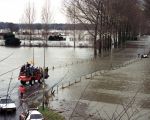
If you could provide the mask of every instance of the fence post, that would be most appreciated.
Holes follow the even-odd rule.
[[[58,84],[57,86],[57,94],[58,92]]]

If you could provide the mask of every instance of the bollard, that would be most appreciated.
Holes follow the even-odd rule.
[[[69,87],[70,85],[70,80],[69,82]]]
[[[52,68],[54,71],[54,66]]]
[[[58,84],[57,86],[57,94],[58,92]]]
[[[62,84],[62,90],[63,88],[63,82]]]
[[[91,74],[91,80],[92,78],[92,72]]]
[[[80,82],[82,78],[83,77],[80,77]]]

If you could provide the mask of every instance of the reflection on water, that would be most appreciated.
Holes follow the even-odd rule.
[[[149,94],[150,90],[149,85],[149,72],[150,68],[149,59],[144,59],[138,62],[130,64],[117,70],[113,70],[100,76],[94,78],[94,79],[88,87],[84,94],[81,98],[84,101],[90,101],[89,106],[93,103],[98,103],[102,105],[104,103],[111,107],[117,104],[121,104],[123,102],[128,102],[135,95],[138,90],[139,92],[136,101],[137,105],[143,108],[149,108]],[[99,70],[110,70],[111,67],[117,65],[122,64],[132,59],[136,59],[138,53],[143,54],[143,48],[128,48],[120,51],[114,50],[112,55],[109,55],[108,52],[104,58],[99,58],[91,60],[93,57],[93,49],[89,48],[75,48],[77,49],[71,48],[46,48],[46,64],[50,69],[49,73],[50,77],[46,81],[47,85],[50,87],[61,80],[63,81],[60,83],[68,83],[68,81],[72,81],[82,76],[93,72]],[[24,64],[28,61],[32,61],[33,53],[34,49],[35,66],[43,66],[43,48],[37,48],[39,47],[31,48],[27,47],[13,48],[0,47],[0,52],[1,56],[0,60],[4,58],[12,53],[14,54],[4,61],[0,63],[2,69],[0,69],[0,74],[1,74]],[[81,85],[78,89],[76,85],[75,87],[67,90],[66,95],[62,93],[59,97],[63,99],[68,99],[73,101],[81,97],[77,95],[82,91],[85,84],[81,82],[79,85]],[[0,90],[2,90],[0,94],[6,93],[9,82],[10,77],[12,74],[12,72],[4,75],[0,77],[1,82],[4,86],[0,86]],[[15,70],[13,73],[13,80],[11,84],[11,89],[13,89],[14,97],[18,96],[17,92],[17,86],[21,83],[17,80],[19,69]],[[51,70],[54,65],[58,69]],[[84,103],[82,107],[87,107]]]
[[[149,94],[150,90],[149,85],[149,79],[150,63],[149,59],[142,59],[137,62],[133,62],[126,66],[120,68],[116,70],[111,70],[107,73],[101,74],[100,76],[96,76],[91,80],[89,80],[89,84],[87,87],[87,80],[71,87],[71,89],[67,89],[58,94],[59,101],[53,101],[51,104],[54,109],[65,109],[63,115],[67,118],[71,114],[73,119],[82,119],[90,116],[91,118],[96,119],[100,118],[100,115],[106,119],[111,118],[115,113],[115,117],[116,116],[123,111],[124,114],[122,119],[129,119],[128,117],[133,114],[132,119],[145,120],[149,120],[150,104],[149,100],[150,100]],[[143,54],[143,48],[136,49],[132,48],[128,48],[119,52],[114,52],[111,60],[109,56],[100,60],[101,62],[95,60],[96,64],[95,69],[99,68],[99,69],[109,69],[111,61],[113,65],[123,64],[125,61],[137,58],[137,53]],[[68,111],[71,112],[73,108],[73,112],[68,115]],[[149,49],[146,48],[148,53]],[[125,113],[126,106],[127,109]],[[94,62],[93,65],[94,67]]]
[[[92,57],[92,49],[78,49],[74,50],[73,48],[46,48],[46,66],[53,67],[51,66],[63,65],[67,63],[71,63],[71,62],[80,60],[84,60],[88,59]],[[32,61],[33,57],[33,48],[23,47],[18,48],[0,47],[0,51],[1,57],[0,59],[2,59],[9,55],[11,54],[9,53],[14,53],[9,58],[4,61],[0,63],[2,69],[0,69],[0,74],[24,64],[28,61]],[[43,66],[43,48],[39,48],[38,47],[34,48],[34,53],[35,65],[38,66]]]

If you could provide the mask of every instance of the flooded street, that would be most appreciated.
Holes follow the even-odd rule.
[[[92,120],[92,119],[96,120],[103,119],[109,120],[110,119],[128,119],[149,120],[150,118],[149,111],[150,113],[150,106],[149,97],[150,89],[149,72],[150,62],[148,57],[143,59],[137,58],[137,53],[141,53],[140,54],[148,52],[149,48],[148,46],[149,40],[147,43],[143,42],[138,43],[138,45],[142,46],[137,49],[138,46],[134,48],[127,48],[119,52],[115,52],[113,55],[113,61],[109,56],[104,58],[97,62],[97,66],[95,66],[95,70],[98,66],[100,71],[104,69],[109,70],[105,73],[100,73],[102,74],[97,73],[93,78],[87,79],[85,78],[80,82],[59,91],[54,98],[50,103],[50,107],[64,115],[67,120],[83,120],[88,119]],[[111,63],[114,69],[110,69],[110,65]],[[146,44],[146,48],[142,47]]]
[[[145,54],[149,52],[150,41],[150,37],[142,37],[144,38],[137,42],[130,42],[126,45],[126,49],[113,50],[111,55],[107,53],[104,57],[98,57],[97,59],[93,59],[93,50],[90,48],[46,48],[46,64],[49,68],[49,73],[50,77],[46,80],[47,88],[49,88],[59,82],[59,86],[67,84],[71,81],[82,78],[81,82],[78,83],[64,89],[59,88],[58,92],[50,103],[51,108],[61,112],[65,117],[67,119],[79,120],[83,120],[87,118],[92,119],[98,119],[101,117],[107,119],[118,114],[125,107],[131,102],[133,106],[130,105],[129,110],[125,117],[128,117],[128,114],[132,114],[135,110],[139,111],[134,115],[134,119],[135,118],[145,113],[150,112],[150,82],[149,78],[150,64],[149,58],[143,58],[142,60],[138,58],[138,54]],[[0,90],[1,97],[7,93],[8,86],[11,75],[13,79],[10,88],[12,99],[16,101],[19,107],[18,92],[18,87],[20,83],[18,79],[19,69],[16,69],[28,61],[32,61],[33,53],[33,48],[23,47],[18,48],[0,47],[1,60],[7,57],[9,57],[5,60],[0,62],[1,67],[0,72],[0,79],[1,83]],[[34,52],[35,66],[43,66],[43,48],[34,47]],[[86,79],[84,76],[92,73],[97,71],[101,71],[101,73],[94,75],[92,79]],[[149,113],[138,119],[145,120],[150,119]],[[9,120],[17,120],[19,112],[13,117],[6,119]],[[6,120],[1,114],[0,120]],[[105,70],[106,72],[102,72]]]
[[[0,91],[1,89],[0,94],[1,98],[2,96],[7,94],[8,86],[12,75],[13,80],[11,81],[10,90],[9,92],[12,98],[16,103],[18,107],[19,107],[17,112],[16,115],[12,115],[8,116],[8,113],[6,116],[8,117],[6,117],[3,115],[0,116],[0,120],[18,120],[19,115],[21,107],[18,99],[18,86],[20,85],[20,81],[18,81],[19,70],[21,66],[27,62],[28,62],[32,61],[33,53],[33,48],[23,47],[18,48],[0,47],[1,60],[0,64],[2,69],[0,69],[0,80],[1,82]],[[91,58],[93,53],[92,49],[78,49],[78,47],[75,51],[73,48],[46,48],[46,66],[50,67],[49,68],[49,72],[50,76],[48,80],[45,82],[50,82],[49,86],[51,86],[61,79],[68,70],[68,68],[66,68],[66,64],[74,63],[78,61],[82,61],[87,60]],[[43,67],[43,48],[34,47],[35,61],[35,66],[39,66]],[[55,69],[53,71],[52,68],[54,65]]]

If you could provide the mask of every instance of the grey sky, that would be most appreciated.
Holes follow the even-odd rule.
[[[23,16],[26,6],[27,8],[28,1],[32,2],[30,3],[32,4],[33,2],[36,10],[36,21],[34,22],[38,23],[41,22],[41,10],[44,4],[45,0],[0,0],[0,21],[3,22],[10,22],[19,23],[23,22]],[[57,23],[65,23],[67,22],[63,9],[62,11],[63,5],[63,0],[49,0],[51,5],[50,5],[53,20],[52,18],[52,20],[53,24],[54,22]]]

